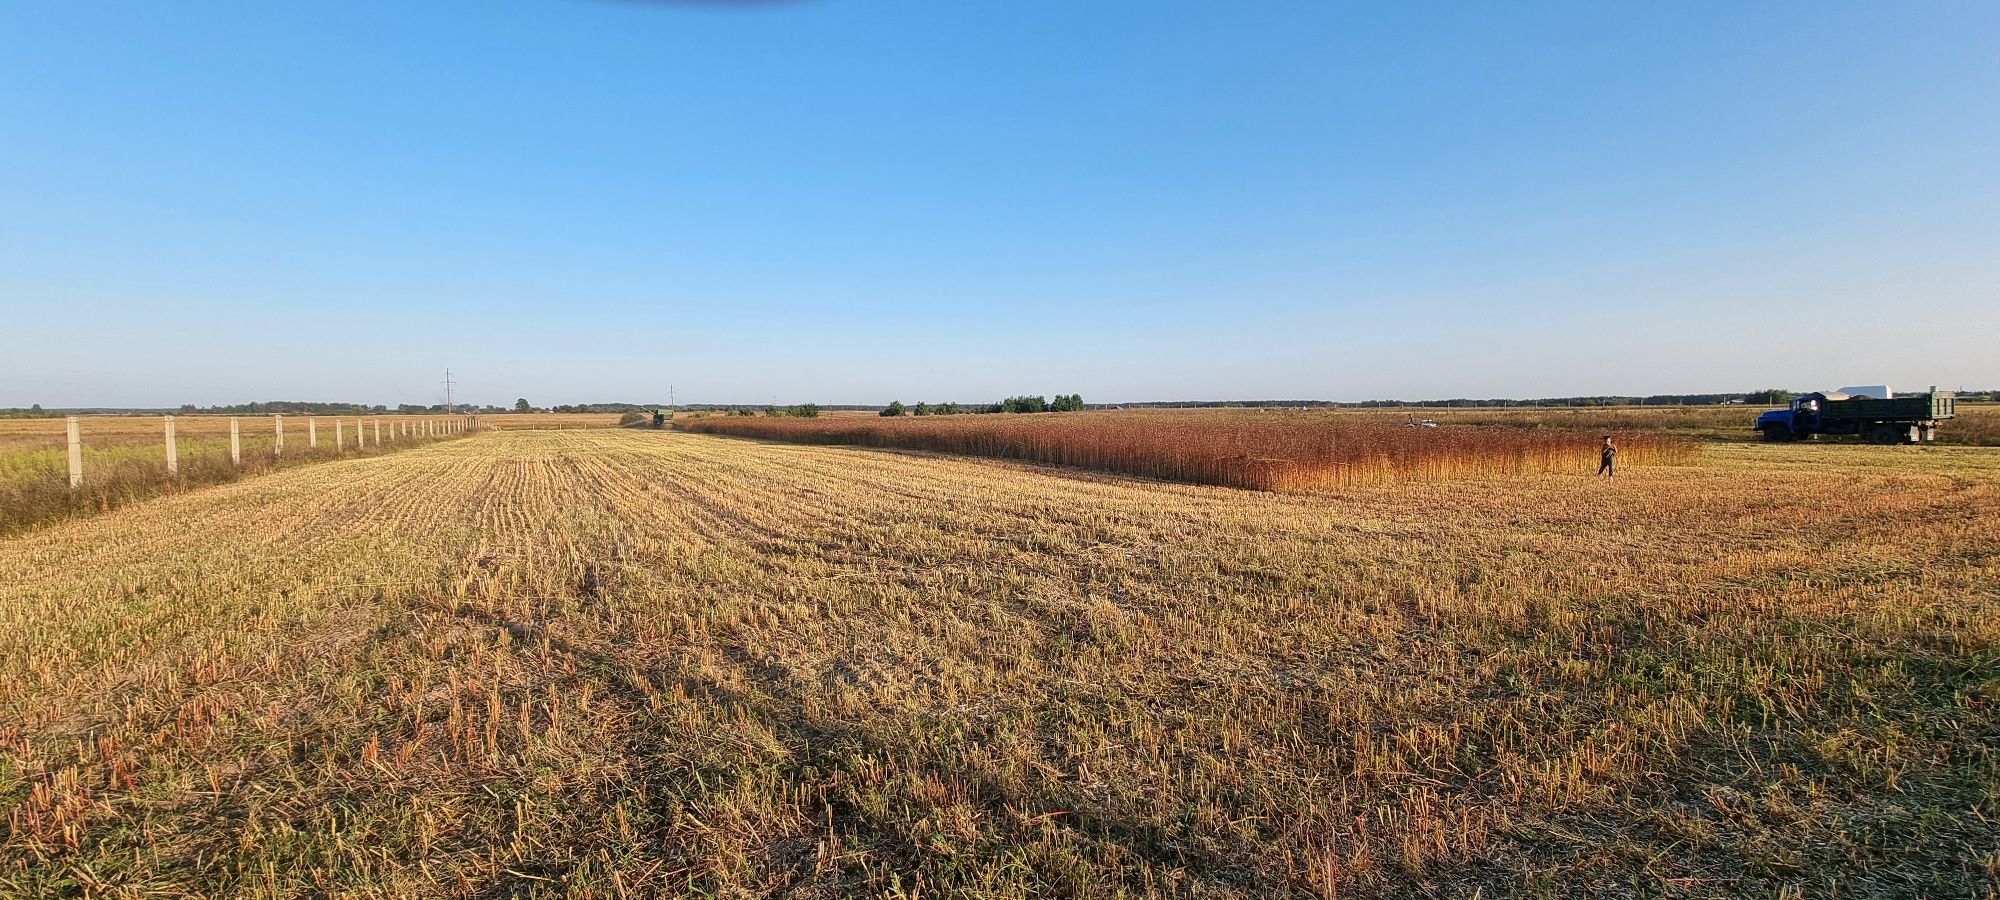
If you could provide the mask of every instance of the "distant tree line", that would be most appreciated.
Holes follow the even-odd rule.
[[[907,415],[926,416],[956,415],[971,412],[983,412],[988,410],[981,408],[969,408],[954,402],[937,403],[919,402],[913,406],[907,407],[899,401],[892,401],[889,406],[880,411],[881,416],[890,417]]]
[[[1080,411],[1086,408],[1080,394],[1056,395],[1052,401],[1040,395],[1008,397],[999,403],[965,407],[955,402],[936,404],[920,402],[908,408],[899,400],[893,401],[879,412],[882,417],[946,415],[966,413],[986,414],[999,413],[1024,413]]]

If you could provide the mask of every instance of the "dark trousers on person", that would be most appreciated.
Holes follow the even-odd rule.
[[[1610,477],[1615,479],[1615,462],[1614,458],[1608,457],[1602,459],[1597,475]]]

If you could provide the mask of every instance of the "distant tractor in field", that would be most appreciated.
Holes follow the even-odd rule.
[[[1758,417],[1754,426],[1766,442],[1784,442],[1822,435],[1863,435],[1876,444],[1906,444],[1935,441],[1938,422],[1955,417],[1955,393],[1932,388],[1929,392],[1897,396],[1884,385],[1825,393],[1815,392],[1795,398],[1787,409],[1767,411]]]

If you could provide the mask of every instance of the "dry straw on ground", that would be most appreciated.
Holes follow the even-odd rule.
[[[1980,449],[1740,446],[1712,449],[1693,467],[1639,467],[1615,484],[1562,474],[1289,495],[1162,483],[996,461],[629,431],[494,433],[390,456],[300,467],[0,540],[0,895],[39,896],[1284,896],[1991,896],[2000,881],[2000,454]]]

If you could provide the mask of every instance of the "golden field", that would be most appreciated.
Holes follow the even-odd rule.
[[[483,414],[477,417],[479,424],[482,428],[506,430],[533,429],[537,430],[617,427],[621,414],[615,413],[505,413],[501,414]]]
[[[277,423],[271,415],[239,416],[240,465],[230,460],[230,416],[174,416],[179,469],[171,475],[166,465],[163,417],[158,415],[79,416],[84,482],[74,490],[68,485],[67,424],[64,418],[0,418],[0,534],[71,516],[96,513],[165,493],[181,492],[302,463],[395,451],[456,436],[445,431],[453,416],[283,416],[283,452],[278,454]],[[365,442],[357,440],[357,427],[365,433]],[[425,435],[426,422],[434,431]]]
[[[1994,897],[2000,880],[2000,450],[1962,447],[1718,444],[1689,466],[1629,467],[1615,483],[1559,472],[1287,495],[1172,484],[1000,461],[661,432],[596,430],[490,432],[394,454],[297,467],[0,539],[0,894],[15,896],[483,897],[594,896],[1356,897],[1361,896]]]

